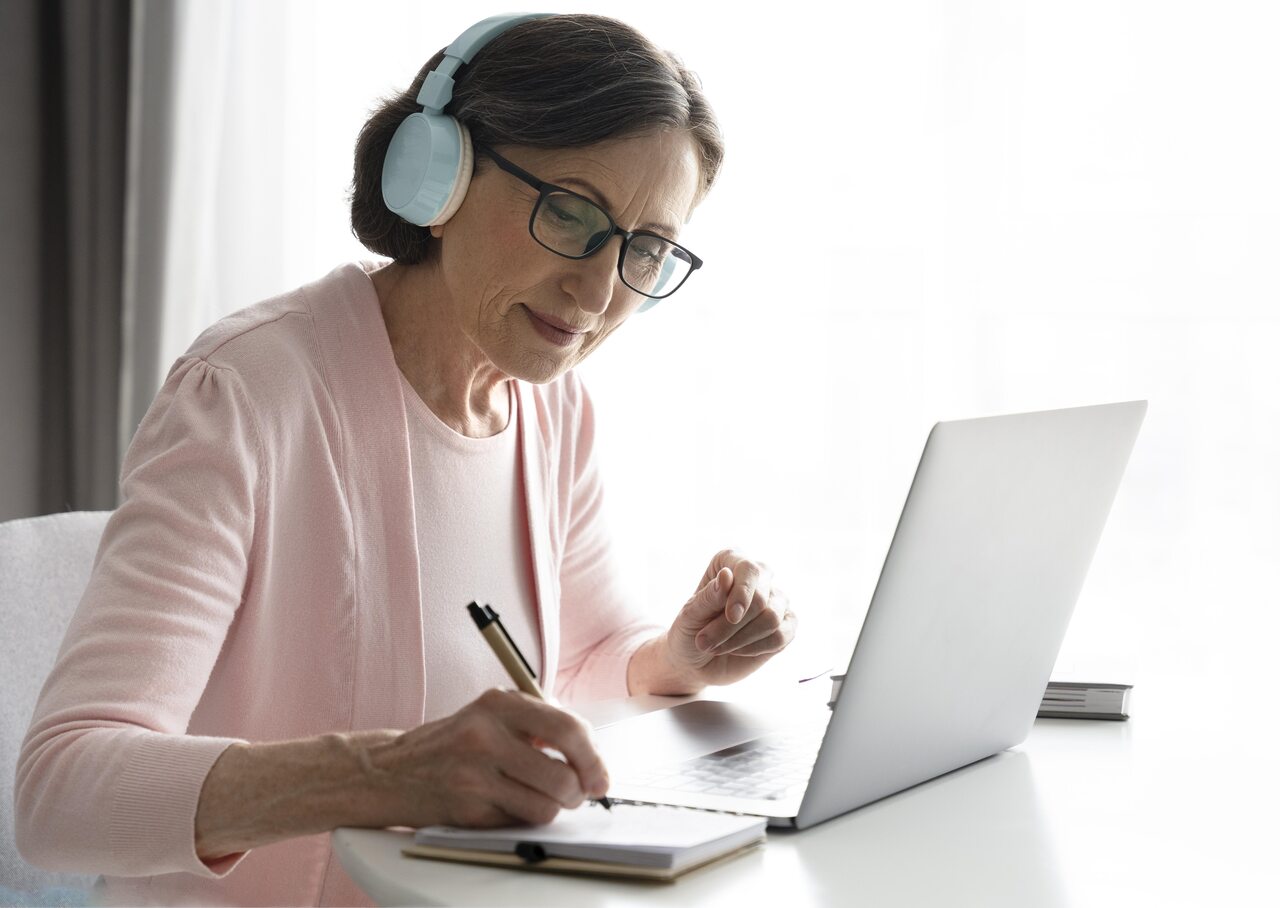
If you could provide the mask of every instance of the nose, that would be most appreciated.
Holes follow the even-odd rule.
[[[606,311],[615,293],[626,289],[622,283],[618,271],[619,247],[611,241],[593,255],[585,259],[565,260],[561,286],[573,298],[580,309],[593,314],[600,314]],[[616,240],[621,243],[621,236]]]

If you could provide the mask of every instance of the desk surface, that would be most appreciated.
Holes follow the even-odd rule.
[[[1273,754],[1236,755],[1224,761],[1229,726],[1204,735],[1215,723],[1186,716],[1172,703],[1138,699],[1135,690],[1135,718],[1125,722],[1041,719],[1022,745],[804,831],[770,830],[767,846],[733,861],[694,872],[672,884],[618,882],[409,859],[399,854],[409,832],[344,828],[335,833],[335,847],[349,873],[380,904],[574,906],[735,905],[978,905],[989,906],[1258,904],[1276,892]],[[583,713],[598,725],[624,714],[652,707],[654,700],[606,704]]]

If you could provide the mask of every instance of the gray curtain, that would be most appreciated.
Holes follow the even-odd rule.
[[[122,290],[130,56],[130,0],[0,0],[0,115],[4,133],[0,145],[0,257],[4,278],[0,387],[0,520],[70,510],[113,508],[117,499]]]
[[[133,0],[130,100],[129,146],[123,283],[121,392],[117,436],[120,461],[150,405],[171,362],[161,362],[167,232],[170,218],[168,203],[172,183],[175,88],[178,34],[190,0]]]

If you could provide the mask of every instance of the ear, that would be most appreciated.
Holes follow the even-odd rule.
[[[440,239],[443,233],[443,229],[444,225],[440,224],[432,225],[428,228],[431,234],[434,239]]]

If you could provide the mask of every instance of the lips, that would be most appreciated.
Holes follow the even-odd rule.
[[[557,318],[548,314],[536,311],[531,308],[526,306],[530,314],[537,319],[557,329],[573,334],[581,334],[587,332],[588,328],[574,325]]]

